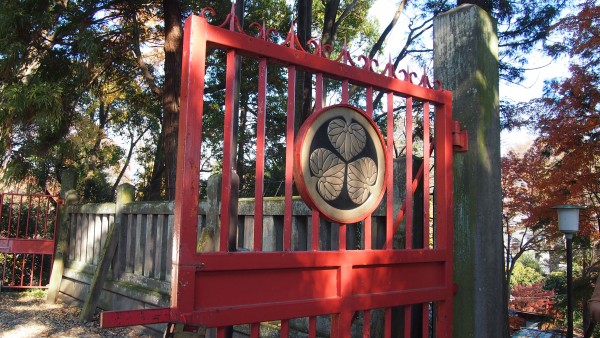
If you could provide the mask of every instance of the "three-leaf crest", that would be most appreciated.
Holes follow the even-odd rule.
[[[322,197],[328,201],[336,200],[343,189],[345,182],[350,200],[358,205],[363,204],[371,194],[371,189],[375,185],[377,177],[377,167],[375,161],[369,157],[354,158],[363,151],[367,143],[367,135],[365,129],[358,123],[347,123],[344,119],[336,118],[329,123],[327,130],[328,138],[336,152],[323,148],[315,149],[310,156],[310,169],[313,175],[318,177],[317,190]],[[346,174],[346,164],[348,169]]]

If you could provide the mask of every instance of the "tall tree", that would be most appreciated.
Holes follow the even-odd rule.
[[[163,0],[164,24],[164,51],[165,55],[164,68],[164,82],[162,102],[163,102],[163,135],[165,163],[165,198],[173,201],[175,194],[176,158],[177,148],[179,105],[183,40],[182,14],[178,0]]]
[[[100,184],[110,190],[110,185],[106,184],[105,170],[119,165],[115,155],[120,154],[120,149],[106,140],[106,133],[113,120],[113,113],[119,113],[111,103],[122,88],[118,84],[138,85],[131,75],[135,69],[127,50],[133,29],[132,18],[139,3],[114,1],[25,1],[21,2],[4,1],[0,3],[4,10],[0,14],[1,45],[0,50],[0,117],[3,125],[0,137],[0,158],[3,164],[3,178],[14,181],[36,176],[38,185],[43,189],[50,177],[58,178],[58,171],[65,166],[73,166],[80,169],[84,179],[89,178],[92,185]]]
[[[540,131],[540,142],[544,143],[548,152],[558,159],[553,168],[552,174],[557,180],[561,179],[565,182],[560,192],[564,199],[579,198],[589,206],[584,215],[596,218],[596,231],[600,231],[600,58],[600,6],[594,1],[588,0],[579,6],[578,14],[562,19],[556,27],[557,32],[564,35],[565,39],[560,43],[549,46],[552,53],[568,53],[571,59],[569,68],[570,76],[564,79],[556,79],[547,84],[544,103],[545,105],[532,120],[533,127]]]

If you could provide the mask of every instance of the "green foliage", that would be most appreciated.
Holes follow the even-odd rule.
[[[344,38],[350,46],[366,51],[374,44],[378,37],[379,22],[371,20],[367,15],[375,0],[358,0],[348,15],[341,23],[334,39],[336,43],[332,46],[335,52],[339,52],[343,45]],[[322,35],[324,21],[325,1],[313,1],[313,15],[312,36],[319,39]],[[339,6],[338,17],[342,15],[344,9],[355,1],[341,0]]]
[[[111,188],[110,176],[129,163],[120,161],[128,151],[109,141],[109,137],[120,137],[126,141],[131,140],[131,149],[148,130],[159,133],[160,102],[152,98],[152,94],[141,86],[141,78],[137,73],[137,64],[131,53],[131,46],[135,44],[136,32],[142,29],[136,15],[143,17],[148,14],[141,1],[123,2],[92,1],[70,2],[9,1],[0,0],[3,10],[0,14],[0,143],[0,160],[3,164],[1,175],[5,182],[14,183],[28,180],[44,190],[49,179],[58,179],[61,168],[72,167],[79,171],[80,184],[88,188],[83,194],[91,200],[105,199]]]
[[[562,271],[551,271],[544,281],[543,288],[546,290],[554,290],[558,294],[566,294],[566,287],[567,281],[566,276],[566,272]]]
[[[109,184],[106,175],[102,172],[96,171],[91,173],[91,175],[78,182],[77,190],[80,196],[80,200],[92,203],[99,202],[110,202],[114,200],[111,189],[112,185]]]
[[[510,283],[511,288],[517,285],[521,285],[526,286],[531,285],[535,283],[541,282],[544,278],[544,276],[533,268],[525,266],[521,262],[517,262],[513,270]]]
[[[29,289],[19,294],[20,297],[31,297],[41,299],[46,298],[47,293],[46,290],[42,289]]]
[[[542,274],[542,267],[540,262],[535,256],[532,252],[525,252],[519,259],[519,263],[520,263],[524,266],[532,269],[536,271],[537,273]]]

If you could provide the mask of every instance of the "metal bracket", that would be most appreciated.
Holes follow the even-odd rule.
[[[454,120],[453,123],[452,137],[453,145],[453,150],[456,152],[468,152],[468,134],[467,130],[462,130],[458,121]]]

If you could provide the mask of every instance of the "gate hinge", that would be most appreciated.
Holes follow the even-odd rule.
[[[453,145],[453,150],[456,152],[468,152],[468,134],[467,130],[461,130],[460,125],[458,121],[454,120],[453,123],[452,137]]]

